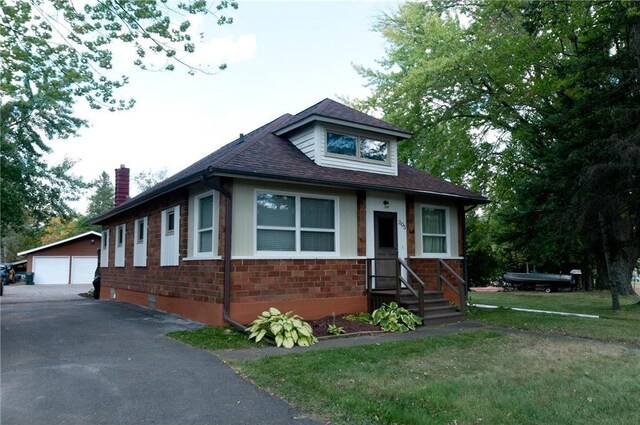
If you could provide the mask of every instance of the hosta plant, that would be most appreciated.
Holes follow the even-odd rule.
[[[268,311],[264,311],[257,319],[252,322],[249,328],[249,339],[254,339],[257,343],[266,336],[271,337],[275,342],[278,347],[292,348],[294,345],[305,346],[310,346],[318,341],[313,335],[312,327],[298,315],[294,315],[291,311],[283,314],[278,309],[271,307]]]
[[[335,336],[340,335],[345,333],[345,331],[343,327],[340,327],[334,324],[329,324],[327,329],[327,333]]]
[[[383,305],[372,313],[372,323],[375,325],[379,324],[384,332],[406,332],[410,330],[415,330],[416,325],[422,324],[422,319],[410,311],[394,302],[391,302]]]

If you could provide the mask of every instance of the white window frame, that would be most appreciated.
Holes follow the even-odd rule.
[[[110,242],[109,238],[110,234],[110,230],[105,228],[102,232],[101,244],[100,263],[100,268],[105,268],[109,267],[109,246]]]
[[[339,256],[340,237],[339,230],[339,197],[299,192],[290,192],[267,189],[255,189],[253,201],[254,209],[254,256],[281,257],[288,257],[292,256],[301,257],[334,257]],[[301,232],[311,232],[330,233],[331,229],[305,228],[301,227],[301,198],[333,200],[334,204],[334,251],[301,251]],[[258,226],[258,211],[257,204],[258,194],[270,194],[274,195],[287,196],[295,198],[295,227]],[[258,229],[295,231],[295,250],[291,251],[270,251],[258,250]]]
[[[200,259],[211,259],[220,258],[217,255],[218,248],[219,226],[219,192],[213,190],[205,192],[192,196],[190,211],[194,211],[190,221],[190,257]],[[204,198],[209,196],[213,196],[212,221],[212,227],[205,229],[199,229],[200,214],[198,209],[200,199]],[[212,230],[212,252],[199,252],[200,238],[200,232],[204,230]]]
[[[143,218],[136,219],[134,223],[134,231],[133,254],[133,263],[134,267],[147,267],[147,246],[148,224],[148,217],[141,217]],[[141,223],[143,227],[143,231],[141,235],[140,228]]]
[[[448,206],[425,204],[421,204],[419,207],[419,225],[420,231],[419,235],[420,239],[420,249],[419,253],[421,257],[432,258],[436,258],[451,257],[451,238],[452,234],[450,214],[452,210]],[[425,233],[423,227],[423,213],[424,209],[433,209],[444,210],[445,224],[445,234]],[[433,236],[440,237],[445,236],[445,242],[446,252],[425,252],[424,241],[424,236]]]
[[[126,241],[126,224],[125,223],[118,225],[115,229],[116,236],[115,251],[115,267],[125,267]]]
[[[354,133],[350,133],[343,131],[338,131],[330,129],[325,129],[325,152],[328,157],[332,157],[353,160],[373,164],[386,165],[390,165],[392,152],[391,151],[391,142],[387,140],[359,135]],[[345,136],[356,137],[356,155],[354,156],[330,152],[329,149],[329,133]],[[378,160],[361,157],[361,144],[364,139],[384,143],[387,145],[387,156],[385,160]]]
[[[161,212],[161,230],[160,253],[160,266],[179,266],[179,260],[180,226],[180,206],[177,205],[166,209]],[[169,218],[173,213],[173,229],[168,229]]]

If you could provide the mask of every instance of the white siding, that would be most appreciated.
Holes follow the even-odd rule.
[[[121,224],[123,225],[116,226],[116,230],[115,257],[115,267],[125,267],[125,257],[126,235],[126,224]]]
[[[337,197],[339,211],[337,219],[338,228],[337,233],[339,237],[337,248],[341,257],[357,257],[357,199],[355,191],[304,185],[291,184],[267,181],[247,180],[236,179],[234,182],[233,193],[234,198],[233,207],[232,257],[250,257],[255,256],[255,190],[297,193],[309,195],[332,196]],[[308,254],[304,258],[315,258],[319,255]],[[283,254],[283,257],[290,258],[288,254]]]
[[[134,267],[145,267],[147,264],[147,251],[148,217],[137,219],[134,223],[134,230],[133,253],[133,263]],[[140,226],[141,222],[143,226],[143,231],[140,235]]]
[[[160,266],[177,266],[179,263],[180,217],[180,207],[176,206],[163,211],[161,217],[161,251]],[[168,216],[172,211],[174,214],[174,226],[173,231],[168,231]]]
[[[315,162],[320,166],[343,169],[368,172],[372,173],[390,175],[397,175],[397,141],[394,137],[351,129],[343,127],[318,125],[318,131],[316,131],[316,144],[319,153]],[[326,149],[326,130],[352,134],[361,137],[366,137],[382,141],[389,141],[389,162],[385,163],[374,161],[359,160],[354,158],[340,157],[327,154]]]
[[[316,151],[316,145],[315,132],[313,127],[312,127],[300,133],[294,134],[289,140],[301,151],[311,159],[315,161]]]
[[[107,230],[103,230],[102,235],[102,240],[100,264],[100,268],[105,268],[109,266],[109,251],[110,237],[110,233],[108,229]]]

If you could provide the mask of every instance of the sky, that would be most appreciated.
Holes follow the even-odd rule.
[[[80,136],[72,139],[50,141],[54,152],[47,158],[50,164],[58,163],[65,157],[77,160],[72,172],[90,182],[105,170],[113,179],[114,170],[122,164],[130,168],[132,176],[143,171],[167,169],[169,175],[176,173],[224,145],[285,113],[294,114],[326,98],[363,98],[369,94],[366,82],[353,68],[353,64],[375,68],[384,55],[384,39],[371,29],[378,17],[397,8],[397,1],[390,0],[324,1],[279,1],[239,0],[240,8],[229,15],[234,17],[234,24],[222,27],[200,20],[194,21],[195,29],[204,31],[206,35],[195,56],[188,58],[191,64],[206,60],[215,65],[224,62],[229,68],[214,75],[188,75],[186,70],[178,68],[172,72],[153,72],[140,70],[133,66],[130,52],[113,50],[119,61],[115,68],[129,77],[130,83],[118,92],[121,98],[135,98],[136,104],[132,110],[118,112],[94,111],[79,102],[77,109],[78,115],[88,120],[91,127],[82,130]],[[81,213],[86,212],[86,197],[74,206]]]

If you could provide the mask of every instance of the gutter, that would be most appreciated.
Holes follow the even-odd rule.
[[[207,170],[207,174],[203,174],[201,178],[201,183],[206,186],[221,193],[226,198],[225,207],[225,237],[224,260],[223,266],[224,272],[223,299],[223,321],[227,323],[236,329],[242,332],[246,332],[247,327],[236,321],[230,317],[230,303],[231,257],[231,243],[232,221],[232,193],[226,189],[207,180],[207,175],[212,175],[210,166]]]

